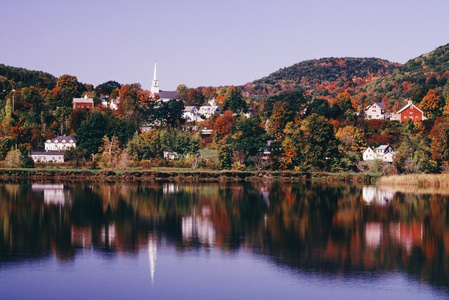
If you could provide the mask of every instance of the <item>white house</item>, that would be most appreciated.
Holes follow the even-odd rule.
[[[183,113],[183,118],[188,122],[202,121],[203,119],[200,117],[198,109],[194,106],[186,106]]]
[[[200,116],[204,116],[207,119],[211,117],[213,115],[218,115],[222,114],[222,110],[217,106],[206,105],[202,106],[201,106],[198,112]]]
[[[70,148],[75,147],[76,147],[76,142],[74,138],[70,136],[59,136],[53,139],[46,140],[45,145],[45,151],[64,151]]]
[[[365,108],[365,113],[366,119],[384,119],[385,117],[385,107],[384,103],[372,103]]]
[[[74,138],[70,136],[60,136],[53,139],[50,139],[45,142],[45,151],[39,150],[35,150],[31,151],[31,156],[34,162],[64,162],[64,151],[76,146],[76,142]]]
[[[40,151],[35,150],[31,151],[31,158],[32,158],[34,162],[64,162],[64,151]]]
[[[373,160],[377,160],[375,159],[381,160],[385,162],[393,162],[393,158],[395,153],[394,149],[389,145],[381,145],[373,150],[370,146],[363,153],[363,159],[364,161]]]

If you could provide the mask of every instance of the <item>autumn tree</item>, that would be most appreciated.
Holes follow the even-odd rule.
[[[133,118],[135,112],[138,106],[138,94],[141,90],[140,84],[125,84],[120,88],[119,97],[119,102],[117,110],[118,113],[123,115],[130,119]]]
[[[429,119],[434,119],[439,116],[441,115],[441,110],[443,105],[444,105],[440,98],[438,90],[434,89],[430,89],[427,93],[423,98],[419,105]]]
[[[65,74],[60,77],[59,78],[56,85],[56,92],[57,102],[60,107],[68,107],[68,108],[72,107],[73,98],[80,97],[85,88],[78,82],[77,77]]]
[[[288,123],[285,130],[286,138],[284,141],[284,148],[288,151],[289,149],[294,151],[298,157],[299,164],[302,170],[331,170],[335,162],[337,155],[337,141],[334,134],[334,129],[332,123],[323,116],[316,114],[312,114],[301,122],[300,124],[293,122]]]
[[[432,158],[437,162],[439,166],[443,166],[447,169],[449,166],[449,117],[440,117],[435,120],[435,124],[431,132],[432,141],[431,148]]]
[[[117,136],[113,135],[110,139],[109,137],[105,135],[102,139],[102,144],[99,149],[99,152],[102,153],[102,159],[105,166],[112,168],[116,168],[119,160],[119,156],[121,152],[120,145]]]
[[[217,118],[213,126],[214,138],[216,142],[222,139],[227,136],[230,132],[230,128],[232,121],[234,118],[232,111],[228,110],[224,111],[222,115],[218,117]]]

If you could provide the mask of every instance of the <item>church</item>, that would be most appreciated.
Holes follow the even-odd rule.
[[[153,97],[158,97],[160,101],[166,102],[172,99],[175,99],[180,100],[181,98],[178,92],[176,91],[163,91],[159,89],[159,86],[156,73],[157,71],[156,67],[156,62],[155,61],[154,68],[154,74],[151,89],[151,93]]]

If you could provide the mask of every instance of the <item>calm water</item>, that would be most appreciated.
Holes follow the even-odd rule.
[[[325,186],[306,184],[175,184],[169,183],[148,185],[126,184],[66,184],[32,183],[26,184],[0,184],[0,299],[331,299],[449,299],[449,197],[397,193],[368,187],[340,186]]]

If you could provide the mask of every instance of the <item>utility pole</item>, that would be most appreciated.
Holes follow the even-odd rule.
[[[13,93],[12,96],[12,113],[14,113],[14,99],[15,89],[13,89],[12,92]]]

